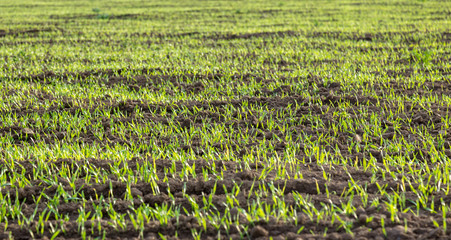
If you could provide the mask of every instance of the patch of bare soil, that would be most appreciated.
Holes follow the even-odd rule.
[[[203,82],[213,83],[217,82],[226,77],[234,82],[230,84],[244,83],[252,81],[267,83],[275,80],[264,79],[260,76],[252,74],[235,74],[230,76],[222,73],[198,74],[185,73],[177,74],[159,74],[164,69],[156,68],[145,68],[134,70],[134,75],[125,77],[121,75],[126,70],[120,69],[94,70],[90,71],[57,73],[51,71],[47,71],[42,73],[29,76],[18,76],[13,79],[49,84],[56,82],[62,83],[79,84],[89,84],[88,78],[92,82],[99,83],[107,87],[124,86],[132,90],[138,91],[141,89],[149,89],[155,91],[161,90],[161,87],[170,86],[167,91],[171,92],[171,89],[178,88],[190,93],[196,94],[204,90]]]
[[[106,20],[110,20],[119,19],[123,20],[130,19],[138,19],[142,20],[147,19],[152,19],[152,16],[147,15],[143,14],[74,14],[70,15],[50,15],[50,19],[60,19],[67,20],[88,19],[97,19],[102,18]]]
[[[2,29],[0,29],[0,38],[8,36],[16,36],[23,35],[28,37],[33,36],[35,36],[42,32],[50,32],[54,31],[53,29],[49,28],[44,28],[40,29],[35,29],[19,30],[9,31]]]

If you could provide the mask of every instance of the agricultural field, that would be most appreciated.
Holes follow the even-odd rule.
[[[0,0],[0,195],[0,239],[320,239],[449,239],[451,230],[451,1],[416,0],[278,1],[264,0],[242,1],[144,1],[118,0],[112,1]]]

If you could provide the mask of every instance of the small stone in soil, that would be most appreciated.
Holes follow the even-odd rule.
[[[139,189],[135,188],[131,188],[130,191],[130,192],[133,197],[142,196],[143,194]]]
[[[262,227],[260,226],[256,226],[252,229],[251,234],[251,236],[252,238],[256,238],[268,236],[268,231]]]

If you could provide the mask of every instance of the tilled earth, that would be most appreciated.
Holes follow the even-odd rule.
[[[316,12],[301,6],[284,8],[282,3],[269,9],[227,10],[197,6],[190,10],[176,8],[180,3],[169,5],[178,11],[138,13],[118,12],[109,15],[94,7],[91,13],[82,13],[34,15],[40,22],[23,21],[0,31],[0,203],[0,239],[71,239],[90,238],[123,239],[130,238],[165,239],[449,239],[451,220],[450,170],[451,146],[450,124],[451,68],[451,32],[441,26],[449,20],[449,9],[438,10],[434,1],[381,4],[376,1],[365,6],[361,3],[351,1]],[[343,31],[320,26],[348,19],[349,7],[361,18],[360,11],[368,5],[372,12],[389,14],[368,19],[389,30],[376,32],[372,29],[358,31],[343,22]],[[218,31],[229,24],[245,24],[236,29],[255,28],[254,22],[275,24],[255,31]],[[311,16],[313,29],[307,30],[284,23],[282,29],[276,22],[302,22]],[[191,29],[185,24],[193,19],[204,19],[205,28]],[[407,12],[385,10],[402,6]],[[10,20],[0,17],[0,25]],[[396,22],[400,14],[405,20]],[[175,29],[166,30],[168,23]]]
[[[189,212],[192,206],[184,194],[189,196],[203,207],[202,196],[210,194],[216,184],[217,189],[213,197],[214,207],[221,215],[228,214],[234,223],[230,229],[218,228],[207,223],[206,230],[195,217],[183,214],[176,218],[169,219],[168,223],[163,225],[156,221],[151,221],[145,225],[144,235],[146,238],[159,237],[158,232],[170,238],[178,233],[180,238],[190,237],[193,229],[204,232],[201,236],[215,238],[220,230],[227,234],[232,238],[238,238],[243,234],[247,237],[255,238],[272,236],[283,239],[316,238],[327,229],[336,229],[326,238],[331,239],[375,238],[384,235],[381,226],[381,218],[397,220],[385,224],[386,238],[393,239],[446,238],[447,234],[433,225],[431,219],[438,219],[442,217],[422,210],[419,216],[411,212],[399,212],[394,215],[384,207],[364,206],[357,198],[351,203],[357,208],[354,214],[349,216],[344,213],[340,218],[352,225],[353,236],[340,228],[340,224],[331,222],[330,219],[313,219],[301,209],[293,196],[294,192],[310,197],[312,203],[319,208],[325,204],[341,205],[344,199],[341,195],[346,191],[350,177],[364,185],[370,201],[380,197],[378,185],[385,186],[389,193],[402,187],[399,182],[381,180],[374,182],[371,174],[358,168],[346,169],[339,167],[319,166],[315,163],[303,164],[299,173],[303,175],[304,179],[275,180],[271,173],[263,179],[259,179],[262,173],[262,166],[258,165],[252,170],[242,170],[238,163],[217,161],[214,166],[204,160],[191,161],[187,163],[195,166],[195,172],[200,176],[182,181],[174,179],[156,182],[159,194],[146,181],[137,181],[129,185],[133,201],[124,199],[128,186],[111,172],[113,161],[92,159],[79,161],[68,159],[60,159],[50,164],[55,174],[58,169],[67,168],[74,172],[77,168],[81,169],[81,177],[73,182],[87,200],[83,204],[74,200],[63,199],[58,208],[59,214],[67,215],[70,220],[63,223],[65,230],[64,238],[79,238],[79,226],[75,221],[82,205],[86,212],[93,211],[93,204],[99,204],[98,195],[109,196],[102,201],[114,201],[114,210],[121,214],[131,212],[131,206],[136,208],[142,205],[159,206],[166,204],[182,207]],[[274,186],[283,190],[284,203],[298,210],[297,218],[290,222],[280,220],[272,216],[257,222],[249,222],[245,215],[236,208],[228,209],[224,192],[230,192],[238,185],[241,190],[235,197],[241,209],[250,209],[252,201],[256,199],[250,192],[263,186]],[[37,205],[33,203],[33,199],[42,192],[52,198],[59,186],[68,190],[72,189],[69,182],[62,178],[58,178],[57,185],[38,180],[32,181],[30,185],[23,188],[13,189],[6,187],[1,190],[3,194],[23,203],[23,213],[27,216],[33,214],[34,210],[43,211],[49,202],[43,201]],[[84,225],[89,228],[100,223],[108,238],[139,237],[139,232],[130,224],[119,230],[108,224],[108,217],[97,222],[87,221]],[[134,159],[118,166],[122,169],[129,169],[136,173],[137,166],[148,163],[156,166],[158,178],[163,180],[166,170],[174,164],[179,172],[182,166],[175,162],[161,160],[155,161]],[[21,229],[12,221],[7,227],[15,238],[30,238],[30,230],[37,236],[49,236],[50,232],[38,233],[33,230],[37,222],[32,222],[29,229]],[[89,170],[85,165],[110,175],[104,183],[88,183],[83,177]],[[21,162],[16,168],[25,171],[26,176],[33,177],[33,169],[38,163],[32,160]],[[224,180],[205,179],[200,175],[206,170],[212,172],[222,172]],[[44,224],[57,226],[62,222],[51,217]],[[436,199],[450,202],[450,196],[435,194]],[[325,168],[332,181],[326,181],[320,178]],[[270,204],[274,203],[272,196],[268,195],[259,199]],[[406,197],[413,200],[416,196],[413,192],[406,190]],[[303,231],[299,233],[300,226],[304,226]],[[370,222],[366,221],[370,217],[374,219]],[[102,235],[94,231],[93,235]],[[108,215],[106,208],[103,214]],[[419,186],[406,186],[415,188]],[[327,188],[329,193],[325,194]]]
[[[390,119],[401,119],[407,123],[395,128],[383,108],[398,109],[398,105],[377,96],[389,90],[407,96],[413,95],[422,96],[450,93],[448,81],[426,83],[413,88],[393,81],[384,85],[370,85],[375,97],[343,90],[341,83],[324,83],[312,76],[301,91],[285,85],[273,90],[262,89],[252,97],[248,96],[229,101],[191,101],[174,104],[151,104],[140,101],[118,101],[106,98],[92,102],[81,99],[60,99],[52,105],[39,109],[13,108],[1,113],[22,116],[33,114],[43,116],[57,112],[72,115],[82,115],[98,111],[114,113],[119,117],[91,119],[91,124],[74,141],[63,125],[48,129],[40,127],[41,123],[31,119],[26,124],[0,128],[0,135],[11,140],[14,145],[67,142],[97,144],[102,147],[121,145],[144,145],[151,143],[160,147],[173,146],[175,151],[192,153],[198,158],[184,163],[195,167],[195,176],[178,177],[185,165],[170,158],[162,159],[133,158],[126,162],[103,159],[60,159],[50,162],[28,159],[11,166],[11,162],[1,162],[4,176],[11,177],[19,173],[33,180],[24,187],[3,186],[0,193],[23,204],[23,215],[30,216],[36,211],[44,211],[60,187],[67,190],[76,189],[83,194],[85,201],[61,197],[57,212],[69,218],[63,222],[51,215],[45,223],[45,232],[36,232],[37,221],[30,222],[29,228],[20,228],[17,222],[9,221],[4,238],[10,234],[15,238],[51,237],[50,226],[64,225],[64,238],[78,238],[80,226],[77,222],[79,210],[94,211],[93,206],[114,201],[114,210],[120,214],[126,214],[142,205],[157,206],[167,205],[184,209],[179,217],[170,219],[164,224],[154,220],[147,223],[143,232],[137,231],[129,221],[121,228],[110,225],[107,209],[103,209],[103,217],[85,222],[85,227],[89,229],[100,224],[103,232],[91,231],[92,236],[105,236],[109,238],[140,237],[152,238],[167,237],[191,238],[193,229],[202,233],[202,237],[216,238],[220,232],[234,239],[239,237],[288,239],[307,238],[322,238],[324,232],[331,231],[325,238],[332,239],[373,238],[384,236],[390,239],[418,239],[447,238],[448,232],[436,227],[431,219],[443,219],[441,214],[421,209],[417,213],[415,201],[418,197],[415,190],[420,184],[395,181],[402,178],[405,169],[392,165],[389,170],[397,174],[386,177],[383,170],[374,172],[365,169],[364,160],[374,160],[375,168],[385,169],[383,162],[386,157],[406,156],[414,162],[410,167],[419,168],[425,164],[436,169],[438,162],[430,163],[431,156],[419,143],[423,136],[413,130],[426,126],[431,136],[440,136],[443,117],[449,116],[449,107],[433,103],[426,109],[408,102],[401,103],[405,108]],[[114,134],[114,126],[127,123],[161,125],[174,124],[183,129],[200,129],[208,124],[219,125],[251,135],[250,142],[207,143],[196,136],[185,142],[179,135],[165,136],[154,130],[146,136],[128,131],[122,135]],[[271,188],[281,189],[284,203],[296,212],[295,218],[289,220],[269,215],[257,221],[249,221],[245,211],[250,211],[257,197],[255,189]],[[221,152],[229,151],[240,160],[255,153],[263,146],[268,148],[266,159],[276,155],[283,158],[289,145],[295,148],[296,166],[283,166],[281,161],[273,166],[286,168],[285,176],[281,177],[274,171],[267,172],[268,161],[255,162],[250,166],[245,163],[218,160],[213,163],[204,159],[210,151]],[[383,205],[376,207],[349,196],[351,180],[364,187],[369,201],[387,202],[389,195],[381,196],[381,186],[389,194],[402,190],[406,197],[409,211],[393,213]],[[211,195],[215,188],[212,205],[220,216],[228,216],[233,223],[230,228],[208,224],[203,227],[191,213],[192,205],[187,196],[197,202],[200,208],[205,207],[201,197]],[[351,132],[335,132],[329,127],[340,122],[332,115],[337,112],[346,112],[353,118],[371,122],[371,116],[376,116],[383,131],[380,135],[368,135],[362,128]],[[342,206],[350,201],[354,211],[350,214],[343,212],[339,217],[351,227],[348,233],[340,223],[329,218],[314,219],[305,206],[300,205],[293,193],[304,195],[317,210],[329,206]],[[307,154],[309,146],[305,142],[305,136],[335,157],[352,160],[354,166],[319,164],[316,156]],[[36,170],[40,164],[48,164],[51,174],[58,176],[58,171],[67,168],[70,173],[78,172],[78,178],[71,181],[57,176],[53,182],[43,181]],[[143,75],[132,79],[147,79],[136,82],[125,78],[111,77],[107,84],[140,85],[140,87],[152,86],[152,79],[172,79],[166,76],[150,77]],[[393,141],[397,135],[408,136],[406,140],[419,147],[389,152],[381,144],[384,140]],[[155,186],[139,178],[143,176],[139,166],[154,165],[156,178]],[[246,114],[242,106],[264,106],[272,111],[263,118],[257,118],[258,114]],[[434,192],[432,198],[436,205],[450,202],[450,196],[442,192]],[[236,208],[228,206],[226,194],[239,186],[240,190],[236,197]],[[41,101],[53,102],[52,95],[37,91],[29,93]],[[137,179],[132,183],[118,176],[113,169],[121,169]],[[263,194],[257,199],[272,206],[276,203],[270,193]],[[183,88],[194,89],[192,95],[205,90],[203,84],[186,84]],[[445,137],[442,146],[437,146],[449,158],[450,137]],[[267,119],[273,119],[278,125],[286,126],[286,130],[270,129]],[[354,143],[373,148],[359,152],[348,147]],[[85,177],[97,171],[104,177],[100,182]],[[93,128],[98,125],[104,130],[103,140],[97,136]],[[33,200],[43,192],[49,197],[36,205]],[[312,98],[302,97],[300,91],[315,92]],[[296,105],[292,120],[282,116],[293,110],[292,105]],[[316,118],[325,125],[320,128],[314,122]],[[200,76],[199,79],[214,79],[216,76]],[[176,170],[171,176],[168,172],[174,165]],[[448,225],[451,221],[448,212],[445,219]],[[235,109],[228,116],[225,109]],[[364,116],[355,114],[364,109]],[[176,115],[161,115],[162,111]],[[133,199],[125,197],[129,192]],[[383,227],[380,219],[386,219]],[[346,103],[347,109],[339,108]],[[321,137],[327,141],[317,140]]]

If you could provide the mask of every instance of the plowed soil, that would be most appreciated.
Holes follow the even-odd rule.
[[[364,185],[371,201],[378,197],[378,186],[384,186],[389,192],[401,188],[401,183],[380,180],[372,183],[372,175],[357,168],[344,170],[342,167],[334,166],[330,168],[326,166],[320,167],[315,163],[303,164],[298,169],[305,179],[287,180],[274,180],[274,176],[268,174],[262,179],[262,166],[257,164],[252,170],[240,171],[242,166],[233,162],[216,162],[213,167],[211,163],[200,160],[189,162],[194,167],[199,177],[181,180],[156,181],[158,195],[148,182],[138,181],[130,185],[133,201],[124,199],[128,185],[118,180],[111,170],[113,164],[123,169],[135,171],[147,163],[156,166],[156,173],[159,179],[165,178],[165,170],[174,165],[179,172],[182,168],[180,164],[166,160],[153,161],[145,159],[136,159],[120,164],[106,160],[89,159],[81,161],[61,159],[49,164],[53,170],[68,168],[71,172],[81,171],[80,178],[72,183],[86,196],[85,211],[94,211],[91,204],[99,204],[98,196],[108,196],[107,202],[114,200],[114,209],[119,213],[127,213],[132,205],[135,209],[141,205],[160,206],[164,204],[181,207],[191,212],[191,204],[184,194],[188,195],[203,207],[202,196],[210,194],[216,184],[217,189],[213,199],[214,206],[222,215],[229,213],[233,220],[241,222],[229,232],[231,238],[240,238],[239,232],[246,232],[253,238],[273,236],[286,239],[309,238],[322,234],[325,229],[336,229],[335,233],[331,234],[328,239],[343,239],[364,238],[371,239],[382,235],[381,218],[389,219],[393,217],[401,221],[386,224],[385,228],[388,239],[417,239],[446,238],[447,234],[440,229],[436,229],[430,219],[442,217],[425,211],[419,216],[413,213],[398,213],[394,216],[384,207],[363,207],[357,198],[353,203],[357,208],[355,216],[342,215],[342,219],[353,224],[354,237],[342,230],[339,223],[332,223],[327,219],[317,221],[312,219],[300,208],[296,221],[304,226],[304,233],[298,234],[299,227],[292,222],[287,222],[271,217],[265,221],[248,223],[245,216],[236,209],[225,209],[226,199],[224,195],[225,191],[231,192],[233,187],[240,186],[241,191],[236,197],[241,208],[247,209],[256,198],[250,192],[254,189],[273,186],[283,188],[284,202],[289,206],[297,207],[296,201],[293,197],[294,192],[309,196],[315,205],[320,207],[326,204],[341,205],[343,198],[339,195],[346,191],[350,177]],[[162,225],[158,222],[151,222],[145,225],[144,235],[148,238],[159,237],[158,232],[170,238],[178,233],[181,238],[190,238],[192,228],[202,231],[205,238],[215,238],[219,231],[208,223],[206,231],[195,218],[183,214],[177,219],[170,219],[167,224]],[[3,188],[1,193],[24,203],[23,212],[27,217],[37,209],[41,211],[45,209],[48,202],[44,200],[37,205],[32,202],[37,193],[45,192],[52,199],[59,186],[68,190],[72,189],[68,181],[60,178],[55,186],[39,180],[33,181],[31,186],[12,190],[8,187]],[[64,223],[66,229],[65,238],[77,238],[79,225],[75,222],[82,204],[74,200],[60,199],[66,201],[58,207],[59,214],[66,214],[72,219]],[[84,226],[88,229],[93,225],[101,224],[108,238],[138,237],[140,233],[130,224],[119,230],[108,225],[106,219],[95,222],[87,221]],[[89,168],[99,170],[110,176],[105,183],[91,183],[82,177],[89,172]],[[39,162],[30,160],[19,163],[15,168],[25,172],[26,176],[33,178],[33,170]],[[13,221],[8,227],[15,238],[27,238],[30,234],[29,230],[19,228]],[[203,179],[202,171],[221,172],[226,180]],[[335,181],[329,182],[317,177],[329,168],[327,173]],[[60,220],[53,219],[51,216],[45,224],[57,226]],[[272,204],[273,199],[270,195],[259,199]],[[35,236],[50,237],[49,232],[39,233],[34,231]],[[436,195],[436,199],[451,200],[448,195]],[[406,198],[415,198],[415,194],[408,190]],[[12,170],[3,162],[1,167],[7,172]],[[368,217],[374,217],[375,221],[367,222]],[[94,236],[103,234],[93,231]],[[415,189],[419,186],[405,186]],[[290,171],[287,175],[294,175]]]
[[[395,130],[379,107],[386,105],[391,108],[399,107],[376,97],[366,97],[356,92],[344,92],[340,83],[324,83],[312,77],[304,91],[315,91],[315,99],[304,98],[288,85],[272,90],[262,89],[254,96],[229,101],[181,102],[175,105],[151,104],[138,101],[117,101],[104,99],[89,107],[86,100],[63,99],[64,103],[37,110],[14,109],[2,113],[23,116],[31,114],[45,115],[54,112],[76,115],[83,109],[93,113],[98,110],[121,114],[122,118],[96,119],[105,130],[104,139],[99,139],[89,127],[75,142],[111,146],[117,144],[127,145],[132,142],[143,144],[150,142],[160,146],[178,142],[179,146],[176,151],[194,152],[198,159],[187,163],[195,167],[196,177],[191,176],[183,180],[166,176],[168,169],[174,165],[178,175],[182,168],[179,162],[168,159],[132,159],[117,166],[121,169],[127,169],[139,176],[139,165],[155,165],[157,178],[168,180],[155,182],[159,193],[147,182],[139,180],[130,185],[133,202],[126,198],[127,185],[115,176],[112,166],[118,163],[105,159],[88,159],[84,160],[62,159],[47,164],[55,171],[67,167],[70,172],[81,171],[78,179],[74,179],[75,188],[84,193],[86,211],[92,211],[92,204],[99,204],[98,196],[104,196],[107,202],[114,200],[114,209],[119,213],[127,213],[132,205],[135,209],[143,204],[154,206],[165,204],[190,211],[192,207],[185,194],[189,195],[203,208],[202,196],[209,195],[216,184],[217,189],[213,197],[213,205],[221,215],[229,214],[236,225],[227,233],[232,238],[239,238],[243,233],[252,238],[265,238],[272,236],[282,239],[315,238],[328,229],[334,229],[334,233],[327,235],[331,239],[373,238],[383,235],[381,219],[398,219],[383,226],[388,239],[425,239],[446,237],[449,233],[435,227],[430,218],[441,219],[440,215],[422,210],[420,216],[413,212],[398,212],[394,215],[384,207],[371,207],[354,198],[352,204],[357,209],[355,215],[342,214],[341,219],[352,225],[352,235],[329,219],[313,220],[296,203],[293,193],[299,193],[310,198],[317,209],[329,204],[340,206],[348,198],[343,196],[351,180],[364,186],[370,201],[385,201],[379,194],[381,185],[388,193],[404,187],[407,199],[417,199],[416,193],[408,189],[418,189],[418,184],[409,185],[386,179],[379,173],[373,174],[364,170],[362,160],[375,158],[377,167],[384,168],[382,160],[385,155],[407,155],[418,161],[418,165],[431,164],[431,168],[435,167],[425,149],[406,149],[399,152],[387,152],[375,150],[360,153],[348,150],[350,145],[364,132],[358,128],[354,134],[342,132],[336,133],[314,127],[313,122],[301,116],[310,113],[323,121],[326,127],[339,123],[330,113],[340,111],[339,104],[345,102],[349,104],[346,112],[354,115],[364,105],[369,117],[373,113],[378,115],[385,130],[381,137],[370,136],[363,140],[358,140],[360,144],[371,144],[376,149],[380,148],[380,138],[391,139],[398,133],[408,137],[411,142],[421,141],[421,137],[411,129],[436,124],[429,133],[438,137],[442,117],[449,114],[449,108],[439,105],[431,105],[428,111],[407,102],[397,117],[411,123]],[[288,143],[284,139],[291,134],[293,138],[307,134],[313,140],[322,135],[331,137],[327,142],[322,142],[324,149],[337,151],[342,157],[357,161],[356,167],[347,169],[340,166],[318,166],[316,158],[305,155],[302,137],[289,144],[297,144],[300,150],[296,156],[299,160],[298,166],[286,172],[286,179],[278,179],[273,172],[269,174],[262,173],[265,163],[256,163],[250,170],[236,162],[217,161],[213,164],[201,159],[208,146],[219,152],[231,150],[235,154],[242,157],[256,152],[262,141],[274,148],[269,154],[283,156]],[[110,130],[115,124],[143,123],[164,124],[175,123],[183,129],[197,129],[206,124],[222,124],[230,128],[254,135],[255,141],[244,145],[217,143],[207,146],[200,141],[185,142],[180,140],[180,136],[159,136],[158,131],[143,137],[127,132],[125,136],[116,135]],[[192,229],[202,231],[202,237],[215,238],[219,230],[208,223],[205,229],[195,218],[182,213],[181,217],[171,219],[165,224],[153,221],[147,223],[143,233],[139,232],[130,224],[119,229],[108,224],[107,212],[103,212],[105,217],[95,222],[89,221],[84,224],[86,228],[99,224],[105,232],[91,232],[92,236],[105,236],[109,238],[138,237],[142,234],[149,238],[162,236],[170,238],[177,233],[180,238],[190,238]],[[240,187],[240,193],[236,197],[241,209],[249,209],[256,197],[251,190],[273,186],[283,189],[284,203],[297,211],[297,220],[285,221],[270,216],[265,221],[249,222],[245,216],[236,209],[225,209],[225,191],[230,192],[236,186]],[[67,180],[60,178],[52,184],[36,179],[28,186],[21,188],[2,187],[1,193],[23,203],[23,214],[28,217],[36,210],[43,211],[49,202],[45,200],[36,205],[33,201],[42,191],[52,199],[59,186],[70,191],[71,186]],[[16,145],[45,143],[49,144],[72,141],[62,125],[62,131],[41,129],[36,122],[29,121],[27,125],[0,128],[0,136],[11,138]],[[449,82],[427,82],[420,87],[410,87],[398,82],[366,85],[378,95],[390,90],[412,96],[449,93]],[[60,199],[66,202],[59,205],[58,210],[60,214],[67,214],[71,219],[63,224],[66,230],[65,238],[77,238],[79,226],[76,222],[81,203],[75,200]],[[226,108],[240,109],[243,105],[264,106],[273,111],[263,119],[239,119],[240,111],[233,112],[230,120],[217,113]],[[13,171],[24,173],[30,179],[39,178],[33,170],[43,161],[31,160],[17,162],[13,169],[8,162],[0,162],[1,168],[11,177]],[[153,81],[172,78],[167,76],[149,77],[144,75],[131,78],[111,76],[106,83],[129,86],[129,81],[142,87],[152,86]],[[29,229],[22,229],[13,221],[8,224],[8,229],[14,238],[27,238],[31,236],[51,237],[50,232],[37,233],[32,222]],[[286,124],[287,119],[280,117],[293,103],[298,105],[293,121],[287,125],[288,131],[269,130],[265,119],[273,119],[279,124]],[[160,111],[176,112],[186,108],[190,113],[196,109],[203,109],[195,115],[180,115],[173,119],[159,116]],[[101,184],[83,178],[93,168],[109,177]],[[202,176],[203,172],[220,172],[224,180],[206,179]],[[438,205],[440,201],[451,202],[449,195],[435,193],[434,198]],[[184,85],[187,91],[203,91],[203,84]],[[41,101],[53,100],[52,95],[34,92]],[[58,225],[61,220],[50,217],[45,225]],[[260,201],[275,204],[271,195],[262,197]],[[450,149],[451,135],[445,139],[445,149]],[[198,76],[203,81],[213,80],[216,76]],[[327,181],[322,176],[324,171],[334,181]],[[295,174],[302,175],[304,179],[291,179]],[[446,156],[451,157],[451,151],[445,150]],[[322,106],[309,103],[321,101]],[[299,233],[299,224],[305,229]],[[301,163],[307,157],[309,162]],[[369,216],[374,220],[368,222]]]
[[[246,1],[113,1],[104,0],[79,2],[19,0],[1,4],[0,31],[0,239],[361,239],[451,239],[451,66],[450,3],[438,0],[418,1],[278,1],[260,0],[257,4]]]

